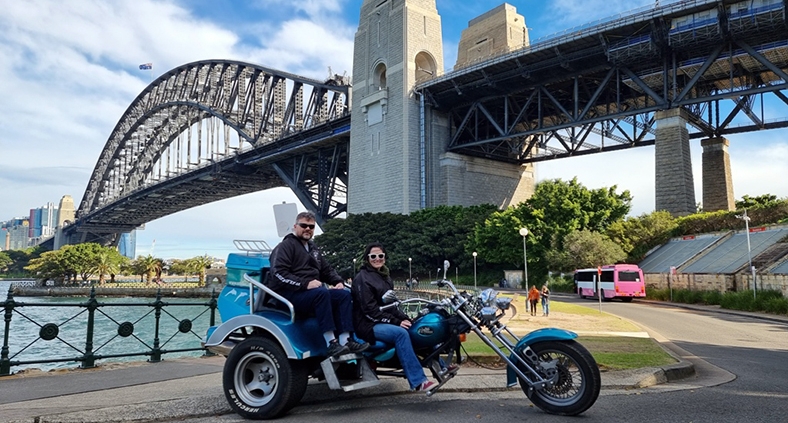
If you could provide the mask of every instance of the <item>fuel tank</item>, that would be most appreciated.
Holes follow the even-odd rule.
[[[441,343],[445,342],[449,333],[448,325],[445,316],[438,312],[431,312],[414,321],[414,323],[409,330],[410,336],[414,349],[433,347]]]

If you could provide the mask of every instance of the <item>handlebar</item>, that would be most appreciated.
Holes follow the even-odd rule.
[[[379,310],[383,311],[387,309],[400,306],[400,305],[414,302],[432,304],[439,305],[443,304],[441,302],[431,301],[418,298],[412,298],[404,300],[399,300],[389,304],[380,307]]]

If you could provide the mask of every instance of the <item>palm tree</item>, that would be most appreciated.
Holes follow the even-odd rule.
[[[115,248],[106,248],[98,253],[95,264],[97,273],[99,274],[99,284],[103,284],[105,279],[105,275],[109,274],[114,281],[114,275],[119,273],[122,265],[127,259],[121,255]]]
[[[204,286],[206,277],[206,269],[214,262],[213,258],[207,255],[191,258],[190,260],[193,267],[193,271],[199,275],[199,286]]]
[[[154,275],[160,274],[163,266],[163,263],[161,259],[153,257],[152,255],[138,257],[135,261],[135,271],[141,275],[145,275],[146,283],[150,284],[152,281]]]

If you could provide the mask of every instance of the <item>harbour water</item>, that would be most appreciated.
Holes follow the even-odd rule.
[[[16,306],[12,317],[9,334],[9,360],[14,361],[43,361],[83,356],[86,350],[88,313],[87,308],[79,305],[87,303],[88,297],[15,297]],[[156,335],[155,308],[150,305],[154,298],[96,298],[102,306],[95,310],[92,350],[95,355],[112,355],[150,352],[153,348]],[[205,305],[192,305],[206,303],[207,299],[168,298],[159,318],[159,348],[163,350],[174,350],[200,348],[200,343],[210,323],[210,309]],[[37,368],[44,370],[80,367],[81,361],[67,361],[65,362],[25,364],[11,367],[12,373],[27,368]],[[146,354],[127,357],[115,357],[98,360],[95,364],[123,361],[143,361],[149,359]],[[162,359],[202,355],[204,351],[185,351],[163,354]],[[15,281],[0,281],[0,302],[6,301],[9,288]],[[130,336],[121,336],[122,326],[128,328],[133,324],[133,331]],[[47,333],[52,334],[54,329],[57,336],[50,340],[45,340]],[[220,320],[217,312],[215,319],[217,324]],[[183,332],[190,324],[190,330]],[[174,305],[185,303],[191,305]]]

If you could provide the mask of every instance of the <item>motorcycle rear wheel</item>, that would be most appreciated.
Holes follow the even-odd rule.
[[[540,371],[543,377],[548,379],[555,377],[556,381],[553,385],[540,390],[532,390],[524,381],[520,380],[521,387],[528,398],[538,407],[547,412],[552,414],[572,416],[581,414],[593,405],[598,397],[601,387],[601,378],[598,366],[591,354],[581,345],[575,341],[547,341],[534,344],[530,348],[538,355],[541,366]]]
[[[306,367],[298,363],[291,362],[278,344],[269,339],[258,337],[250,337],[234,347],[226,360],[223,373],[223,389],[231,409],[244,418],[257,420],[274,418],[281,416],[298,403],[306,391],[308,376]]]

